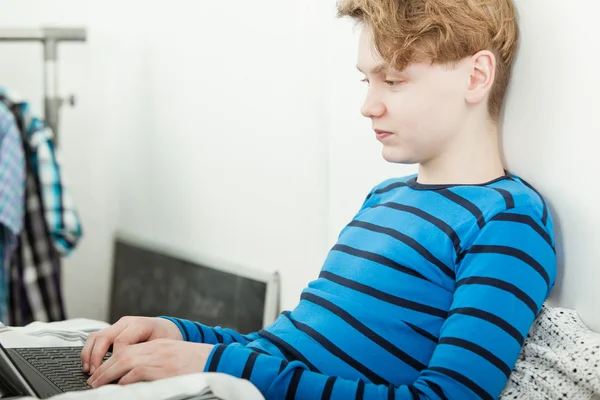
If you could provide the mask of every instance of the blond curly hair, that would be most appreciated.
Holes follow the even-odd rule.
[[[349,17],[368,26],[372,30],[375,48],[381,57],[392,66],[401,70],[414,62],[429,61],[440,64],[455,62],[473,55],[482,50],[490,50],[495,54],[496,62],[495,81],[491,91],[488,108],[490,116],[494,121],[498,121],[518,46],[519,32],[515,8],[512,0],[338,0],[338,17]]]

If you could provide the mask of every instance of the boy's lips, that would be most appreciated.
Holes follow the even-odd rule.
[[[392,132],[376,129],[375,130],[376,136],[379,141],[381,141],[394,134]]]

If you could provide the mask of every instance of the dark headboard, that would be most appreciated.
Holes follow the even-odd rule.
[[[207,265],[196,257],[185,256],[175,251],[160,249],[147,243],[142,244],[120,238],[116,240],[113,261],[114,269],[110,313],[110,322],[114,323],[121,317],[126,315],[147,316],[168,315],[198,321],[207,325],[231,328],[243,333],[255,332],[274,320],[278,312],[278,283],[277,274],[249,273],[247,269],[238,269],[244,273],[236,273],[233,267],[222,268],[218,265]]]

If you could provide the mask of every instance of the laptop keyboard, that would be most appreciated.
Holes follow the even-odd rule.
[[[67,392],[91,389],[87,382],[89,375],[83,372],[81,364],[81,347],[60,347],[58,348],[25,348],[13,349],[31,364],[36,369],[62,391]],[[107,353],[103,361],[105,361],[110,357],[111,353]]]

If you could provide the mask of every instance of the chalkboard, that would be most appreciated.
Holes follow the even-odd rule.
[[[276,274],[266,278],[261,274],[235,273],[234,268],[219,268],[219,265],[206,265],[182,256],[146,245],[142,245],[118,238],[115,243],[113,262],[113,279],[110,316],[112,324],[123,316],[155,316],[168,315],[200,322],[207,325],[231,328],[242,333],[256,332],[274,320],[278,309],[278,302],[268,298],[279,292],[268,285],[278,285]],[[254,279],[247,275],[262,276]]]

